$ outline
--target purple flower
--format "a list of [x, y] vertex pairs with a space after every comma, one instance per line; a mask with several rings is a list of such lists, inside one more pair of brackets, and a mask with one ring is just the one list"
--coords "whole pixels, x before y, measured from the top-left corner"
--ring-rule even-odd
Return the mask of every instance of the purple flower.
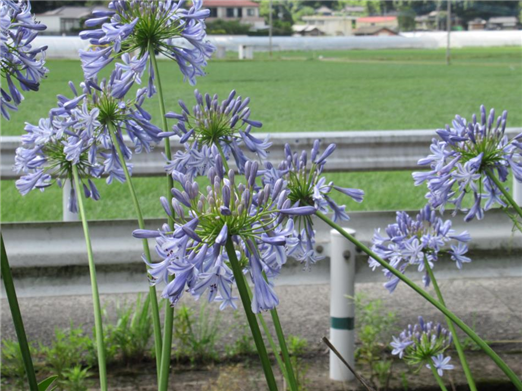
[[396, 355], [405, 360], [408, 365], [418, 367], [423, 364], [430, 368], [429, 364], [434, 364], [440, 376], [442, 376], [442, 371], [453, 369], [453, 365], [449, 365], [450, 357], [444, 358], [444, 353], [451, 345], [453, 340], [451, 333], [447, 330], [439, 323], [425, 322], [423, 318], [419, 315], [419, 322], [414, 325], [409, 324], [406, 329], [402, 331], [398, 337], [394, 336], [391, 345], [393, 349], [391, 354]]
[[431, 365], [433, 365], [437, 371], [438, 375], [442, 377], [443, 375], [443, 371], [446, 370], [453, 370], [454, 366], [451, 364], [449, 364], [451, 358], [450, 356], [444, 357], [444, 354], [440, 354], [432, 357], [433, 364], [426, 364], [427, 369], [431, 369]]
[[[495, 119], [495, 110], [493, 109], [487, 114], [484, 106], [480, 106], [481, 115], [480, 122], [474, 114], [469, 122], [458, 114], [450, 125], [436, 131], [440, 139], [433, 139], [431, 147], [432, 154], [420, 160], [418, 165], [429, 166], [431, 170], [426, 172], [414, 172], [413, 176], [416, 186], [427, 181], [428, 191], [426, 197], [432, 206], [443, 211], [448, 204], [453, 204], [455, 208], [455, 213], [459, 210], [466, 212], [465, 221], [482, 218], [485, 211], [496, 205], [506, 206], [501, 191], [487, 175], [495, 175], [502, 184], [507, 181], [509, 169], [512, 169], [516, 181], [522, 182], [522, 146], [517, 137], [509, 141], [505, 133], [507, 110]], [[472, 208], [468, 209], [461, 205], [468, 194], [473, 194], [474, 203]], [[481, 189], [485, 190], [487, 194], [480, 194]], [[483, 200], [487, 200], [485, 206], [481, 205]]]
[[[294, 222], [281, 212], [282, 206], [287, 204], [288, 193], [281, 180], [276, 193], [268, 183], [262, 189], [253, 181], [258, 175], [258, 163], [247, 161], [245, 165], [245, 183], [236, 183], [234, 171], [230, 170], [226, 175], [222, 158], [218, 153], [207, 175], [210, 185], [202, 189], [191, 176], [177, 171], [172, 171], [172, 176], [179, 186], [172, 189], [173, 198], [170, 206], [165, 199], [159, 200], [168, 216], [175, 219], [173, 229], [165, 224], [159, 231], [136, 230], [133, 235], [140, 238], [156, 237], [156, 250], [163, 262], [151, 265], [152, 284], [169, 280], [168, 275], [175, 275], [174, 280], [168, 283], [161, 295], [176, 304], [185, 291], [198, 298], [208, 294], [208, 300], [221, 302], [221, 309], [231, 306], [235, 308], [233, 292], [234, 279], [225, 244], [231, 240], [242, 268], [246, 269], [254, 285], [252, 305], [252, 311], [257, 312], [272, 309], [280, 302], [274, 292], [272, 281], [279, 273], [287, 258], [288, 248], [294, 244]], [[288, 207], [287, 213], [303, 213], [300, 207]], [[284, 219], [287, 225], [281, 224]]]
[[[206, 39], [204, 20], [211, 12], [202, 8], [202, 0], [193, 1], [189, 10], [182, 8], [184, 1], [176, 1], [153, 2], [133, 0], [114, 0], [109, 3], [109, 12], [93, 11], [93, 18], [85, 22], [87, 27], [99, 27], [99, 29], [82, 31], [79, 37], [90, 40], [90, 44], [105, 48], [93, 52], [81, 51], [80, 56], [86, 78], [93, 77], [116, 57], [123, 53], [122, 58], [124, 63], [116, 66], [125, 70], [121, 88], [128, 90], [134, 82], [141, 83], [141, 76], [149, 61], [149, 97], [154, 93], [153, 81], [154, 73], [149, 55], [149, 49], [176, 62], [185, 78], [194, 86], [197, 77], [205, 74], [203, 69], [215, 48]], [[127, 54], [133, 52], [138, 52], [139, 56], [131, 60]]]
[[31, 44], [36, 37], [39, 31], [45, 30], [46, 26], [35, 21], [34, 17], [31, 13], [31, 6], [28, 0], [15, 1], [11, 0], [0, 0], [0, 60], [1, 77], [5, 78], [0, 89], [0, 106], [1, 114], [7, 121], [11, 118], [8, 110], [15, 111], [24, 98], [20, 91], [38, 91], [40, 82], [49, 70], [45, 66], [45, 53], [46, 47], [33, 48]]
[[324, 152], [320, 155], [320, 140], [315, 140], [312, 148], [310, 161], [305, 150], [300, 153], [293, 152], [288, 144], [284, 146], [285, 159], [277, 168], [267, 161], [263, 173], [263, 184], [270, 184], [275, 191], [285, 180], [289, 191], [287, 203], [279, 205], [280, 211], [285, 214], [292, 214], [302, 228], [300, 232], [294, 232], [292, 240], [289, 244], [289, 255], [305, 265], [306, 269], [322, 258], [315, 253], [315, 234], [310, 216], [318, 212], [325, 214], [332, 212], [334, 222], [341, 220], [347, 221], [349, 218], [344, 205], [340, 206], [331, 198], [332, 191], [336, 190], [350, 197], [357, 202], [362, 202], [364, 194], [363, 190], [344, 188], [335, 186], [333, 182], [327, 182], [322, 173], [328, 157], [335, 151], [335, 144], [329, 145]]
[[[386, 236], [381, 235], [380, 229], [374, 233], [372, 250], [383, 259], [388, 261], [391, 266], [404, 273], [408, 266], [415, 265], [419, 272], [424, 272], [424, 282], [427, 287], [429, 283], [428, 273], [425, 269], [425, 259], [432, 268], [439, 257], [439, 253], [448, 253], [461, 269], [463, 263], [472, 262], [469, 258], [464, 256], [468, 249], [466, 243], [470, 241], [470, 236], [466, 231], [458, 235], [451, 228], [451, 221], [441, 219], [431, 207], [427, 204], [413, 220], [406, 212], [397, 212], [396, 223], [390, 224], [385, 230]], [[384, 273], [388, 280], [385, 286], [391, 293], [395, 290], [400, 280], [386, 269]], [[369, 264], [374, 271], [380, 265], [370, 257]]]
[[166, 118], [178, 120], [177, 124], [172, 127], [172, 131], [162, 134], [166, 137], [173, 135], [179, 135], [181, 144], [185, 144], [186, 151], [178, 151], [172, 161], [168, 162], [166, 167], [168, 172], [175, 170], [191, 176], [206, 175], [209, 169], [213, 164], [215, 156], [221, 154], [228, 160], [233, 158], [239, 170], [243, 171], [247, 158], [241, 149], [242, 145], [263, 160], [267, 159], [267, 150], [271, 145], [267, 137], [263, 140], [256, 138], [251, 132], [252, 126], [261, 127], [261, 122], [250, 120], [249, 98], [236, 97], [236, 92], [232, 91], [226, 99], [220, 102], [216, 93], [212, 98], [209, 94], [202, 95], [195, 89], [196, 104], [191, 112], [183, 101], [179, 100], [180, 112], [168, 112]]

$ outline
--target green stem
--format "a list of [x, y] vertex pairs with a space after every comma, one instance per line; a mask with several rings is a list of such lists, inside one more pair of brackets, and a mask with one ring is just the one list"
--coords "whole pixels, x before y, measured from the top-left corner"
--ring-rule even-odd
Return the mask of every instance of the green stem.
[[249, 324], [265, 375], [268, 387], [270, 391], [278, 390], [265, 345], [255, 316], [251, 309], [251, 302], [240, 265], [236, 255], [234, 246], [231, 239], [229, 238], [226, 243], [226, 249], [232, 269], [240, 296], [245, 313]]
[[93, 304], [95, 323], [96, 340], [97, 348], [99, 372], [100, 384], [100, 389], [103, 391], [107, 391], [107, 379], [105, 354], [104, 337], [102, 323], [102, 315], [97, 283], [96, 272], [88, 224], [83, 203], [83, 190], [80, 181], [77, 166], [72, 163], [72, 171], [76, 195], [80, 216], [82, 223], [87, 250], [89, 268], [91, 283]]
[[447, 391], [447, 388], [446, 388], [442, 379], [437, 372], [437, 371], [432, 361], [430, 364], [430, 367], [435, 378], [441, 390], [442, 391]]
[[493, 181], [498, 188], [503, 194], [511, 205], [519, 215], [521, 218], [522, 216], [522, 209], [513, 198], [510, 193], [506, 190], [504, 186], [498, 179], [494, 174], [491, 169], [487, 168], [486, 171], [487, 176]]
[[[167, 391], [170, 369], [170, 362], [171, 356], [174, 313], [174, 308], [167, 299], [165, 306], [165, 320], [164, 325], [163, 346], [161, 352], [161, 363], [159, 389], [161, 391]], [[162, 130], [167, 133], [168, 129], [167, 120], [165, 116], [165, 107], [164, 98], [159, 69], [154, 50], [151, 46], [149, 52], [154, 69], [159, 101], [160, 116], [162, 120]], [[174, 187], [173, 178], [167, 174], [167, 199], [171, 200], [172, 196], [171, 189]], [[172, 159], [169, 137], [164, 138], [165, 148], [165, 155], [168, 160]], [[174, 225], [173, 217], [169, 216], [168, 223], [171, 230], [173, 229]]]
[[0, 231], [1, 261], [1, 273], [5, 288], [6, 294], [10, 308], [14, 325], [18, 340], [20, 349], [22, 356], [29, 386], [30, 391], [38, 391], [38, 386], [29, 347], [19, 306], [10, 267], [8, 261], [7, 255], [4, 244], [2, 233]]
[[[469, 386], [471, 391], [477, 391], [477, 389], [472, 375], [463, 349], [459, 339], [457, 335], [455, 327], [452, 321], [447, 317], [446, 318], [447, 323], [449, 329], [452, 334], [454, 343], [466, 377]], [[426, 257], [424, 257], [424, 261], [425, 267], [428, 273], [431, 280], [438, 299], [441, 304], [445, 306], [446, 305], [432, 269], [431, 268], [428, 261]]]
[[[156, 289], [154, 285], [149, 285], [149, 292], [148, 299], [151, 304], [151, 308], [153, 325], [156, 363], [157, 380], [159, 384], [160, 378], [161, 358], [162, 342], [161, 327]], [[127, 165], [119, 143], [116, 136], [116, 130], [113, 124], [109, 124], [109, 132], [117, 153], [126, 178], [127, 185], [134, 205], [138, 221], [138, 225], [140, 229], [145, 229], [145, 224], [139, 203]], [[143, 249], [146, 258], [149, 263], [152, 263], [148, 240], [145, 238], [142, 239]]]
[[291, 391], [298, 391], [297, 383], [292, 365], [286, 343], [282, 328], [276, 308], [275, 308], [270, 311], [272, 316], [273, 321], [276, 332], [283, 356], [284, 361], [286, 368], [287, 376]]
[[[267, 324], [264, 318], [262, 313], [258, 313], [257, 315], [270, 346], [273, 352], [280, 369], [284, 377], [288, 380], [286, 369], [284, 364], [280, 356], [278, 348], [273, 339]], [[252, 293], [250, 288], [246, 280], [246, 278], [243, 274], [245, 281], [245, 285], [247, 289], [250, 300], [252, 297]]]
[[467, 325], [443, 305], [433, 298], [426, 292], [407, 277], [383, 260], [370, 249], [344, 230], [342, 227], [332, 221], [326, 216], [320, 212], [316, 212], [317, 216], [333, 228], [337, 230], [340, 234], [353, 243], [363, 251], [377, 261], [383, 267], [387, 269], [393, 274], [409, 286], [440, 311], [469, 336], [497, 365], [508, 377], [519, 391], [522, 391], [522, 382], [517, 376], [483, 339], [482, 339]]

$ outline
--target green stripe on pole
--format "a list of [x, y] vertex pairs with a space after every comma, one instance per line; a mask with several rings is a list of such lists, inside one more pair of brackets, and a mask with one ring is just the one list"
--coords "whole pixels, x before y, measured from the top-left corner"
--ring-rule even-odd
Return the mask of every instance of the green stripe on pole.
[[341, 330], [353, 330], [354, 328], [354, 318], [352, 317], [341, 318], [335, 317], [331, 317], [331, 328]]

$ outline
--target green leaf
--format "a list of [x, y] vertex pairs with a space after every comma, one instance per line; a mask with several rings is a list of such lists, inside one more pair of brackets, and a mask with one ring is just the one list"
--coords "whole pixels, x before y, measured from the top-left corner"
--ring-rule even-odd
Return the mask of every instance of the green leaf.
[[57, 378], [59, 376], [53, 375], [44, 380], [38, 384], [38, 390], [41, 391], [46, 391]]

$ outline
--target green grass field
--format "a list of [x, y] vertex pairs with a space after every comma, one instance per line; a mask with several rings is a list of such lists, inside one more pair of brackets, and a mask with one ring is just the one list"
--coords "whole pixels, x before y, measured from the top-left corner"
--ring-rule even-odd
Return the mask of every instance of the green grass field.
[[[508, 126], [522, 126], [522, 51], [518, 48], [500, 48], [470, 49], [453, 50], [453, 66], [445, 66], [445, 52], [441, 50], [413, 50], [278, 52], [270, 60], [267, 53], [256, 53], [255, 61], [234, 61], [231, 53], [228, 60], [212, 60], [207, 68], [208, 76], [199, 79], [197, 88], [202, 92], [217, 93], [224, 98], [234, 88], [241, 95], [251, 97], [252, 118], [263, 122], [263, 132], [295, 132], [349, 130], [434, 129], [450, 122], [457, 112], [467, 118], [483, 104], [501, 110], [510, 110]], [[381, 210], [417, 208], [424, 204], [424, 188], [414, 188], [410, 172], [382, 172], [331, 174], [340, 186], [358, 187], [366, 190], [367, 196], [363, 204], [348, 203], [349, 210]], [[35, 123], [56, 104], [55, 95], [66, 92], [68, 80], [81, 81], [82, 75], [79, 61], [48, 61], [49, 77], [42, 84], [40, 93], [26, 94], [26, 100], [11, 122], [2, 121], [2, 135], [23, 135], [24, 121]], [[2, 221], [60, 220], [61, 216], [61, 189], [49, 188], [44, 193], [36, 192], [22, 198], [16, 191], [13, 181], [2, 181]], [[126, 189], [119, 184], [108, 186], [100, 184], [102, 201], [88, 203], [90, 219], [115, 218], [133, 218], [132, 204], [126, 197]], [[193, 100], [193, 87], [183, 82], [175, 64], [161, 61], [160, 66], [169, 110], [178, 110], [177, 100], [181, 98], [191, 105]], [[161, 178], [138, 178], [135, 183], [147, 217], [162, 216], [157, 199], [165, 188]], [[154, 98], [147, 105], [157, 122], [158, 116], [157, 103]]]

